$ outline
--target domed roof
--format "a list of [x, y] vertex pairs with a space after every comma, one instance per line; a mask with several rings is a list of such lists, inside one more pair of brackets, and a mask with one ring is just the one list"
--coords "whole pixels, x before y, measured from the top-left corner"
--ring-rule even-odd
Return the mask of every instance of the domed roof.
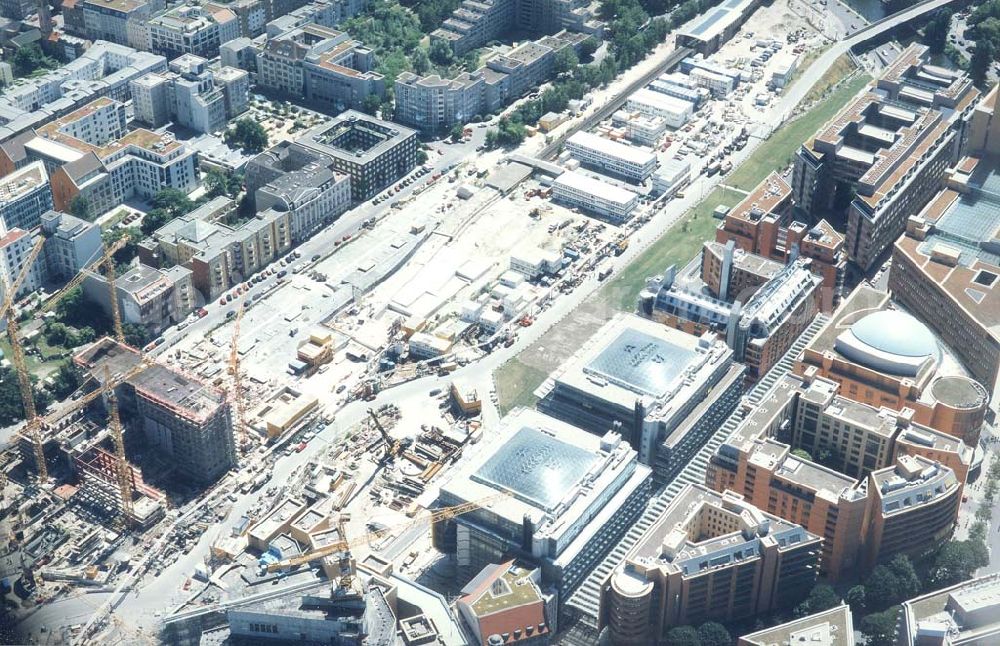
[[883, 310], [868, 315], [853, 324], [850, 329], [856, 338], [875, 349], [895, 355], [910, 357], [923, 357], [933, 354], [937, 351], [937, 344], [933, 335], [925, 325], [912, 316], [903, 312], [892, 310]]
[[935, 337], [925, 325], [907, 313], [893, 310], [885, 310], [868, 314], [853, 324], [836, 338], [835, 349], [851, 360], [877, 371], [904, 376], [916, 376], [924, 363], [931, 358], [938, 358], [939, 348]]

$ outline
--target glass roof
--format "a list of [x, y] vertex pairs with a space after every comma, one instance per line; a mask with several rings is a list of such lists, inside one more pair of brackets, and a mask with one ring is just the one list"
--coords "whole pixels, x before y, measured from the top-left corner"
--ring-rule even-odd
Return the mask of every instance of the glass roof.
[[471, 476], [472, 480], [509, 492], [518, 499], [550, 512], [566, 494], [574, 487], [597, 460], [597, 455], [585, 449], [567, 443], [531, 427], [523, 427]]
[[639, 394], [660, 397], [666, 392], [671, 384], [685, 369], [696, 355], [694, 351], [670, 343], [662, 339], [634, 329], [626, 329], [584, 368], [584, 372], [596, 376]]

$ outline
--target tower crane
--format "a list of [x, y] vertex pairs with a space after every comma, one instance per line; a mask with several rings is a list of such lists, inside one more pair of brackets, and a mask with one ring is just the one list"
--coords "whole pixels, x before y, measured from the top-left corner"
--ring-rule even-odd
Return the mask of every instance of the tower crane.
[[391, 437], [382, 425], [376, 413], [373, 409], [369, 408], [367, 411], [373, 422], [381, 437], [381, 441], [386, 445], [386, 452], [381, 461], [385, 462], [397, 456], [411, 443], [405, 440], [397, 440]]
[[7, 275], [3, 274], [3, 283], [5, 290], [5, 295], [2, 311], [5, 317], [12, 353], [11, 359], [16, 372], [26, 420], [25, 435], [32, 443], [37, 473], [40, 482], [46, 481], [48, 476], [45, 461], [41, 425], [35, 405], [33, 388], [20, 340], [19, 327], [13, 305], [14, 298], [41, 251], [45, 240], [40, 236], [27, 256], [15, 281], [11, 283]]
[[239, 447], [240, 453], [245, 453], [248, 448], [246, 413], [243, 397], [238, 344], [241, 326], [241, 322], [245, 309], [246, 302], [244, 297], [241, 301], [240, 306], [235, 317], [229, 360], [229, 367], [232, 377], [231, 396], [236, 410], [237, 440]]
[[133, 518], [133, 492], [131, 470], [125, 454], [123, 431], [118, 408], [117, 397], [114, 388], [109, 387], [112, 381], [109, 367], [105, 366], [105, 378], [103, 389], [108, 401], [109, 415], [109, 425], [112, 432], [115, 447], [116, 461], [116, 475], [122, 501], [122, 513], [126, 526], [131, 525]]
[[272, 563], [267, 566], [268, 572], [295, 567], [315, 561], [335, 553], [366, 545], [380, 538], [393, 531], [403, 531], [419, 525], [425, 522], [435, 523], [451, 519], [487, 506], [492, 502], [510, 497], [510, 492], [500, 492], [483, 498], [453, 506], [436, 509], [426, 516], [406, 521], [397, 525], [371, 531], [366, 535], [347, 540], [342, 531], [342, 540], [332, 543], [298, 556]]
[[[112, 315], [114, 333], [117, 341], [124, 344], [125, 340], [118, 299], [115, 285], [116, 275], [114, 264], [113, 253], [106, 253], [104, 257], [104, 264], [106, 271], [106, 278], [110, 292], [110, 303]], [[117, 242], [122, 242], [123, 238]]]

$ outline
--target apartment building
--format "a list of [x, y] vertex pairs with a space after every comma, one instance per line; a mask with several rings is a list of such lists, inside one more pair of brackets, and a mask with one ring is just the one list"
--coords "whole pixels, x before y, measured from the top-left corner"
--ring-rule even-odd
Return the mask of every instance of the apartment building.
[[197, 186], [196, 153], [178, 142], [169, 134], [159, 134], [142, 129], [126, 132], [125, 105], [103, 97], [34, 131], [32, 137], [23, 143], [23, 148], [28, 158], [42, 161], [50, 173], [54, 207], [66, 212], [75, 197], [80, 196], [86, 200], [93, 214], [98, 215], [117, 206], [135, 194], [149, 199], [165, 187], [177, 188], [187, 193]]
[[832, 312], [840, 302], [846, 273], [847, 257], [844, 247], [844, 236], [837, 232], [829, 222], [820, 219], [812, 228], [792, 218], [794, 203], [791, 186], [776, 172], [770, 175], [743, 200], [728, 210], [716, 233], [716, 242], [734, 241], [738, 248], [757, 255], [786, 264], [796, 257], [810, 258], [812, 270], [823, 278], [821, 308], [825, 312]]
[[927, 64], [927, 47], [913, 43], [881, 76], [798, 151], [792, 183], [796, 204], [807, 213], [825, 212], [832, 209], [836, 195], [852, 190], [855, 196], [846, 213], [846, 251], [849, 259], [865, 272], [872, 269], [902, 232], [908, 217], [923, 208], [941, 187], [945, 170], [957, 160], [963, 149], [967, 126], [979, 94], [966, 75]]
[[249, 104], [249, 76], [246, 71], [227, 67], [217, 70], [210, 69], [205, 59], [191, 54], [186, 54], [170, 62], [168, 72], [150, 74], [131, 82], [135, 119], [156, 128], [170, 121], [198, 132], [212, 133], [222, 131], [228, 121], [247, 109]]
[[149, 34], [149, 50], [172, 59], [185, 54], [191, 54], [205, 58], [214, 58], [219, 55], [219, 46], [240, 36], [240, 26], [235, 13], [224, 7], [209, 8], [198, 5], [181, 4], [155, 16], [145, 23]]
[[659, 643], [673, 626], [698, 625], [706, 621], [733, 622], [793, 606], [805, 598], [816, 581], [822, 538], [796, 523], [767, 512], [732, 492], [718, 493], [698, 484], [688, 484], [677, 494], [656, 521], [635, 544], [622, 565], [612, 573], [602, 590], [600, 618], [609, 631], [611, 643], [623, 646], [636, 646]]
[[442, 79], [437, 75], [419, 76], [409, 72], [401, 73], [394, 84], [395, 120], [430, 134], [441, 133], [458, 124], [467, 123], [476, 116], [494, 112], [523, 95], [549, 78], [552, 73], [556, 53], [567, 47], [578, 49], [586, 39], [586, 35], [563, 31], [532, 42], [527, 42], [505, 54], [491, 57], [484, 66], [472, 72], [465, 72], [452, 79]]
[[[954, 464], [965, 474], [971, 463], [971, 449], [958, 440], [930, 428], [914, 425], [908, 416], [885, 409], [877, 410], [836, 394], [840, 391], [834, 382], [810, 375], [803, 379], [787, 374], [747, 416], [711, 459], [706, 474], [706, 483], [717, 491], [734, 490], [762, 509], [798, 524], [823, 537], [822, 569], [833, 581], [901, 553], [916, 555], [934, 547], [949, 536], [958, 513], [964, 482], [948, 463]], [[793, 449], [807, 450], [809, 446], [818, 452], [807, 458], [792, 454]], [[839, 466], [860, 475], [856, 477], [840, 472]], [[927, 456], [944, 457], [943, 463]]]
[[104, 250], [100, 224], [86, 221], [71, 215], [53, 210], [49, 210], [41, 215], [41, 231], [46, 239], [43, 252], [47, 275], [50, 280], [67, 281], [71, 279], [82, 269], [102, 256]]
[[464, 0], [431, 36], [433, 40], [445, 41], [457, 57], [499, 38], [511, 30], [518, 30], [530, 33], [553, 33], [564, 30], [570, 30], [583, 34], [589, 34], [599, 38], [603, 31], [603, 23], [596, 19], [588, 3], [577, 0]]
[[575, 133], [566, 140], [565, 149], [570, 155], [585, 166], [634, 183], [641, 183], [650, 177], [656, 169], [657, 159], [654, 151], [646, 147], [634, 146], [604, 138], [598, 135], [584, 131], [580, 131]]
[[[8, 229], [0, 223], [0, 273], [3, 277], [0, 281], [0, 295], [6, 299], [7, 284], [12, 284], [20, 274], [23, 269], [28, 256], [36, 243], [37, 237], [28, 232], [21, 229]], [[18, 298], [41, 288], [45, 277], [44, 272], [44, 263], [36, 261], [29, 269], [21, 286], [13, 298]]]
[[129, 81], [151, 72], [167, 69], [164, 57], [99, 40], [86, 50], [80, 57], [35, 79], [20, 83], [15, 87], [6, 87], [0, 97], [0, 172], [6, 174], [29, 161], [24, 154], [23, 141], [17, 136], [39, 127], [88, 103], [96, 98], [105, 97], [125, 102], [130, 96]]
[[814, 374], [840, 384], [842, 393], [851, 399], [876, 407], [897, 411], [912, 410], [914, 422], [931, 427], [963, 440], [971, 447], [977, 443], [989, 400], [989, 393], [981, 384], [955, 368], [958, 362], [948, 360], [941, 345], [928, 326], [910, 315], [890, 308], [888, 294], [863, 285], [852, 292], [820, 333], [816, 335], [797, 358], [794, 370], [799, 375]]
[[237, 18], [239, 38], [254, 38], [263, 34], [268, 20], [268, 10], [270, 3], [265, 0], [222, 0], [214, 2], [207, 2], [203, 5], [208, 13], [215, 13], [221, 10], [230, 10]]
[[607, 219], [614, 224], [622, 224], [628, 220], [638, 203], [638, 194], [628, 190], [578, 172], [566, 171], [552, 182], [553, 198], [573, 208], [579, 208]]
[[305, 99], [320, 108], [335, 112], [350, 108], [361, 108], [368, 96], [384, 97], [385, 92], [384, 79], [375, 69], [376, 63], [373, 51], [343, 32], [313, 24], [309, 24], [288, 31], [268, 40], [257, 56], [258, 86], [278, 93]]
[[333, 159], [329, 156], [296, 143], [285, 141], [262, 153], [249, 162], [246, 172], [247, 191], [253, 196], [256, 211], [264, 221], [274, 222], [274, 252], [277, 256], [289, 245], [298, 244], [320, 228], [332, 222], [351, 206], [352, 194], [351, 178], [337, 168]]
[[235, 213], [235, 202], [220, 195], [197, 209], [166, 224], [139, 245], [139, 258], [144, 264], [154, 267], [184, 266], [192, 271], [192, 283], [206, 301], [214, 300], [235, 285], [244, 281], [289, 251], [293, 247], [291, 212], [271, 209], [256, 214], [252, 219], [235, 226], [225, 223]]
[[296, 28], [305, 26], [311, 23], [331, 29], [337, 28], [343, 21], [360, 13], [367, 5], [367, 0], [315, 0], [282, 15], [277, 15], [267, 23], [266, 29], [268, 37], [272, 38]]
[[53, 200], [48, 174], [44, 166], [40, 161], [36, 161], [0, 178], [0, 220], [6, 230], [20, 229], [26, 231], [33, 229], [40, 224], [42, 214], [52, 208]]
[[[888, 287], [896, 299], [928, 325], [960, 359], [962, 363], [994, 400], [1000, 390], [1000, 259], [996, 247], [1000, 225], [1000, 202], [994, 190], [1000, 177], [996, 163], [989, 158], [967, 157], [946, 173], [945, 188], [933, 198], [925, 208], [908, 220], [905, 231], [894, 246]], [[968, 402], [975, 407], [978, 397]]]
[[417, 131], [352, 110], [342, 113], [330, 122], [314, 127], [295, 140], [295, 145], [325, 156], [333, 160], [332, 170], [338, 175], [345, 174], [350, 177], [350, 198], [356, 202], [367, 200], [409, 173], [416, 165], [418, 144]]
[[153, 14], [163, 10], [165, 5], [163, 0], [70, 0], [62, 5], [65, 27], [68, 32], [95, 41], [106, 41], [139, 49], [149, 49], [144, 25]]
[[[115, 285], [121, 317], [124, 322], [143, 326], [152, 335], [157, 335], [165, 329], [180, 322], [197, 307], [198, 301], [193, 282], [191, 270], [181, 266], [176, 266], [163, 270], [139, 264], [120, 276], [116, 277]], [[85, 276], [82, 286], [84, 295], [99, 306], [107, 316], [111, 317], [110, 289], [104, 275], [91, 270], [84, 270]]]

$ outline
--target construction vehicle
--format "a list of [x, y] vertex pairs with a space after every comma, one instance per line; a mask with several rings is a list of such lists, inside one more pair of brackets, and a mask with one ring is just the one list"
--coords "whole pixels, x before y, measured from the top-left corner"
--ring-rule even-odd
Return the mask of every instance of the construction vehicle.
[[619, 256], [623, 254], [628, 248], [629, 244], [629, 238], [622, 236], [624, 237], [619, 238], [615, 244], [613, 252], [615, 256]]
[[[418, 517], [394, 526], [383, 527], [371, 530], [366, 535], [336, 542], [304, 554], [267, 565], [266, 569], [268, 573], [289, 569], [310, 563], [336, 553], [349, 551], [354, 548], [364, 546], [382, 538], [392, 532], [402, 532], [427, 522], [432, 524], [452, 519], [458, 516], [486, 507], [492, 502], [510, 497], [509, 493], [501, 492], [484, 498], [450, 507], [445, 507], [431, 511], [427, 516]], [[341, 537], [345, 536], [342, 528]]]
[[380, 435], [380, 439], [374, 444], [368, 448], [370, 450], [378, 444], [385, 444], [386, 450], [380, 461], [383, 464], [391, 461], [401, 454], [407, 448], [413, 443], [409, 438], [399, 440], [392, 438], [382, 425], [376, 413], [373, 409], [369, 408], [367, 411]]

